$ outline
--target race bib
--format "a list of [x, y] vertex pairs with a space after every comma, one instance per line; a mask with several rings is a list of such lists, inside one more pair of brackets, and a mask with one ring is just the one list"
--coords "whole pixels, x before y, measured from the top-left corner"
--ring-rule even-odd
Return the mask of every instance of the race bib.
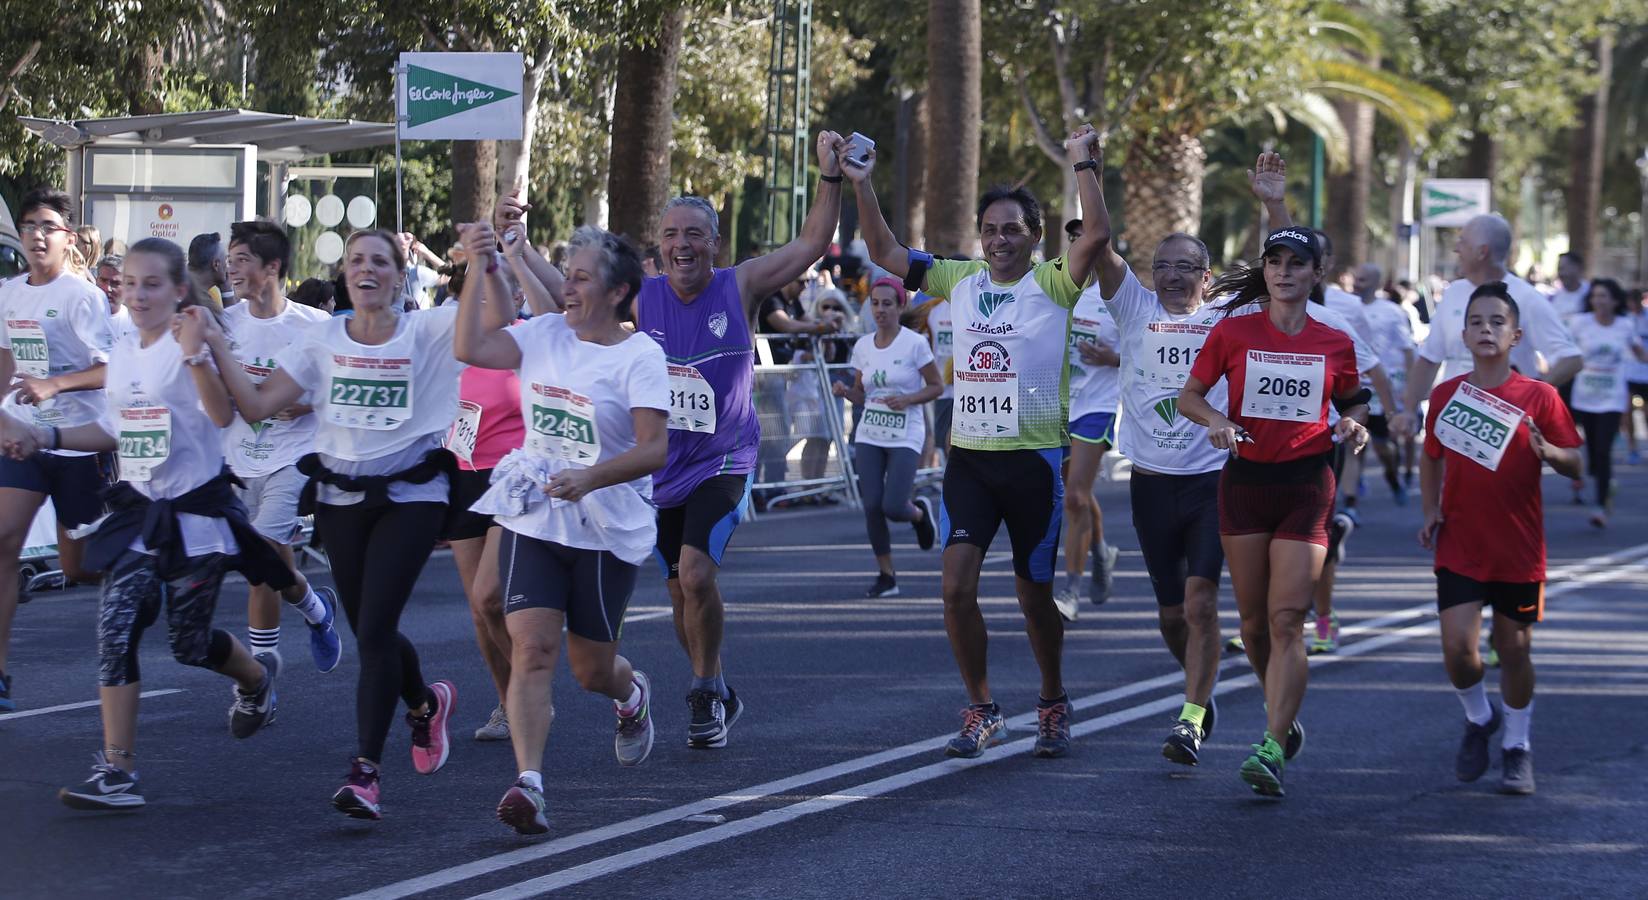
[[1243, 416], [1284, 421], [1312, 421], [1321, 415], [1325, 376], [1325, 356], [1317, 354], [1291, 354], [1249, 350], [1246, 359], [1242, 412]]
[[934, 329], [934, 355], [939, 358], [947, 358], [952, 357], [954, 352], [953, 339], [953, 329], [948, 325], [942, 325]]
[[139, 406], [119, 409], [118, 461], [121, 479], [130, 482], [146, 482], [151, 480], [155, 470], [169, 458], [171, 438], [171, 414], [168, 408], [157, 406]]
[[669, 365], [670, 407], [667, 427], [672, 430], [706, 433], [715, 433], [717, 418], [715, 390], [696, 368], [689, 366]]
[[37, 378], [45, 378], [50, 374], [48, 345], [44, 331], [37, 320], [7, 320], [5, 324], [16, 366], [16, 371]]
[[1436, 421], [1436, 436], [1443, 446], [1492, 471], [1496, 471], [1516, 429], [1526, 415], [1523, 410], [1492, 394], [1477, 388], [1467, 382], [1461, 382], [1457, 390], [1444, 406]]
[[906, 437], [908, 422], [908, 410], [894, 410], [879, 400], [867, 399], [859, 424], [858, 438], [868, 443], [883, 445], [902, 443]]
[[532, 382], [528, 389], [529, 404], [526, 443], [529, 450], [550, 457], [556, 457], [584, 465], [593, 465], [600, 456], [600, 441], [596, 427], [593, 400], [561, 387]]
[[1203, 346], [1212, 326], [1203, 324], [1156, 322], [1149, 324], [1144, 332], [1143, 357], [1135, 367], [1146, 385], [1152, 389], [1178, 391], [1186, 384], [1191, 369]]
[[1616, 367], [1586, 369], [1575, 379], [1572, 396], [1573, 402], [1576, 408], [1604, 408], [1611, 405], [1616, 405], [1619, 398], [1618, 383], [1618, 371]]
[[473, 465], [473, 457], [477, 442], [482, 410], [481, 405], [465, 400], [460, 400], [458, 414], [450, 427], [443, 445], [466, 463]]
[[326, 419], [335, 425], [373, 430], [393, 430], [412, 417], [413, 407], [412, 362], [409, 358], [358, 357], [334, 353], [331, 382], [328, 387]]
[[1073, 366], [1080, 366], [1083, 364], [1078, 344], [1082, 342], [1097, 343], [1099, 338], [1098, 333], [1099, 325], [1097, 321], [1082, 319], [1073, 319], [1069, 334], [1068, 353], [1068, 363]]
[[959, 434], [980, 438], [1015, 437], [1019, 435], [1018, 402], [1018, 374], [1010, 372], [982, 372], [956, 371], [955, 376], [956, 391], [954, 400], [952, 429]]

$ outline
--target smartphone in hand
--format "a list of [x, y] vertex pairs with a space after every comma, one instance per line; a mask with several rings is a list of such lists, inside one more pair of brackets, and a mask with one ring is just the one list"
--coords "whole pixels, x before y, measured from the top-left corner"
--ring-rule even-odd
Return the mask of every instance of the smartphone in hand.
[[842, 160], [844, 164], [862, 168], [867, 164], [870, 151], [874, 149], [876, 143], [871, 139], [855, 131], [848, 137], [848, 146]]

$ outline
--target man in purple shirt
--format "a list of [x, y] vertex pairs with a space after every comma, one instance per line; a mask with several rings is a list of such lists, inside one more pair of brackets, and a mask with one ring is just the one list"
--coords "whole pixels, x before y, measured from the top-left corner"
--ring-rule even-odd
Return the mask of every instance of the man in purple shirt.
[[839, 222], [842, 177], [838, 157], [847, 143], [836, 132], [824, 131], [816, 140], [821, 179], [813, 206], [796, 240], [766, 255], [749, 259], [730, 269], [713, 269], [719, 243], [717, 212], [706, 200], [690, 196], [674, 198], [663, 209], [658, 243], [665, 264], [662, 275], [645, 280], [636, 307], [636, 325], [664, 348], [670, 370], [669, 461], [654, 477], [654, 501], [659, 509], [657, 553], [671, 595], [676, 631], [693, 667], [688, 744], [696, 748], [721, 748], [744, 706], [722, 677], [720, 654], [724, 624], [723, 604], [716, 580], [721, 557], [747, 505], [760, 436], [752, 395], [754, 353], [746, 310], [802, 273], [825, 254]]

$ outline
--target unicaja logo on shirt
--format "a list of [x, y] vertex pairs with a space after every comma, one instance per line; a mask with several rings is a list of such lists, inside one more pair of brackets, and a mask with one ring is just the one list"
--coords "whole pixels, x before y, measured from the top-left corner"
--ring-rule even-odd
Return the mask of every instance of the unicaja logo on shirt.
[[1175, 397], [1169, 397], [1155, 403], [1153, 409], [1163, 420], [1169, 426], [1173, 425], [1177, 417], [1177, 401]]
[[1014, 295], [1010, 292], [985, 292], [979, 293], [978, 308], [981, 315], [986, 318], [990, 318], [996, 310], [1006, 303], [1014, 301]]
[[717, 312], [712, 315], [708, 321], [708, 328], [718, 339], [724, 337], [728, 324], [728, 320], [725, 312]]

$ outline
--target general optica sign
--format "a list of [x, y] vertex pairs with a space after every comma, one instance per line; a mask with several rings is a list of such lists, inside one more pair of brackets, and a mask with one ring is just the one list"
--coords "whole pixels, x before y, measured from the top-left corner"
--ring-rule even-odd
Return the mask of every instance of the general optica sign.
[[523, 136], [523, 111], [522, 106], [523, 56], [518, 53], [402, 53], [398, 70], [399, 137], [412, 140], [520, 140]]

